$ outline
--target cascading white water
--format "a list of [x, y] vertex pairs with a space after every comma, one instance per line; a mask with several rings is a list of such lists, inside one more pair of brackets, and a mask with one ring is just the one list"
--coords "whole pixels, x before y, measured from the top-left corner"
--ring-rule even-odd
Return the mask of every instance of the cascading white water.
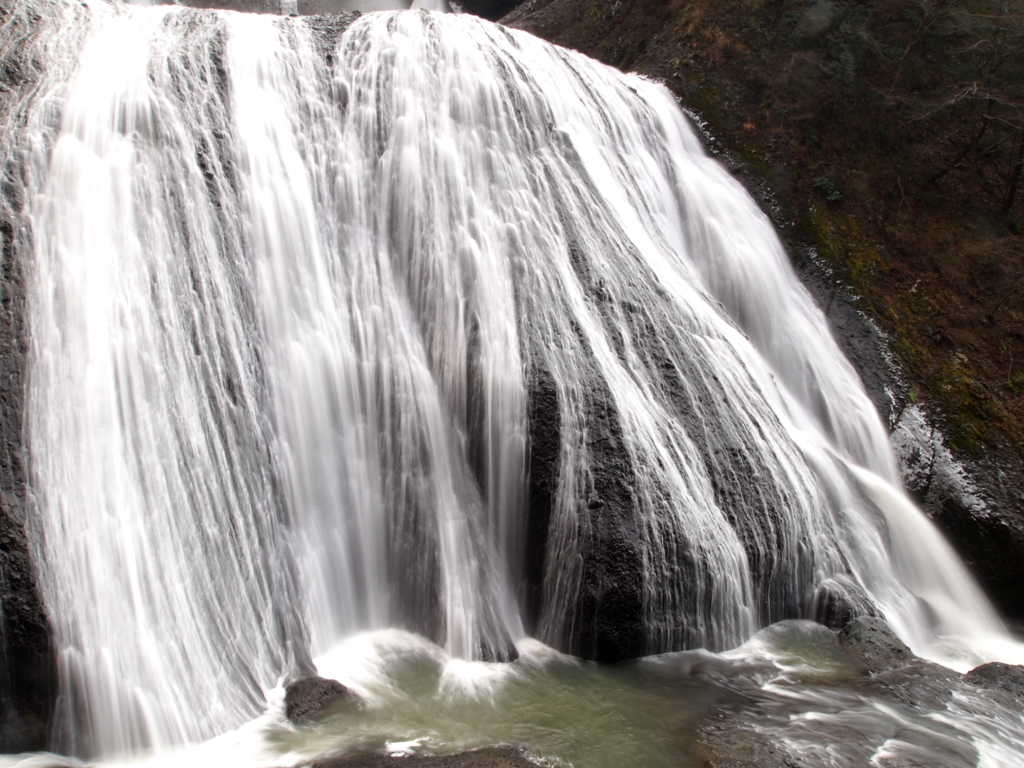
[[[882, 425], [812, 301], [794, 277], [769, 223], [743, 189], [709, 158], [665, 88], [478, 19], [416, 12], [364, 15], [335, 40], [329, 23], [166, 8], [130, 9], [94, 1], [64, 5], [69, 33], [48, 45], [46, 78], [16, 135], [29, 191], [31, 347], [26, 421], [43, 585], [60, 649], [63, 733], [69, 750], [92, 756], [209, 737], [259, 712], [265, 688], [310, 668], [308, 659], [356, 630], [399, 625], [427, 635], [460, 657], [506, 658], [529, 607], [528, 629], [553, 646], [599, 659], [691, 647], [728, 648], [778, 619], [812, 616], [822, 585], [872, 602], [919, 652], [966, 665], [1003, 631], [998, 620], [940, 537], [900, 493]], [[537, 510], [527, 469], [546, 440], [553, 445], [549, 509]]]
[[[217, 135], [227, 128], [227, 111], [215, 97], [217, 75], [208, 50], [222, 31], [209, 24], [197, 30], [187, 17], [113, 14], [100, 6], [109, 23], [96, 25], [70, 87], [33, 115], [28, 131], [39, 185], [30, 204], [37, 261], [32, 265], [31, 360], [27, 424], [33, 486], [40, 514], [44, 588], [59, 644], [59, 669], [64, 688], [59, 715], [71, 749], [91, 755], [210, 736], [262, 707], [262, 687], [308, 653], [274, 486], [277, 469], [257, 348], [252, 343], [255, 307], [248, 287], [253, 266], [221, 246], [240, 234], [241, 213], [230, 195], [218, 196], [216, 186], [228, 180], [206, 176], [198, 160], [217, 151]], [[164, 50], [157, 67], [149, 67], [154, 48]], [[174, 90], [202, 83], [202, 90]], [[188, 125], [179, 111], [190, 107]]]

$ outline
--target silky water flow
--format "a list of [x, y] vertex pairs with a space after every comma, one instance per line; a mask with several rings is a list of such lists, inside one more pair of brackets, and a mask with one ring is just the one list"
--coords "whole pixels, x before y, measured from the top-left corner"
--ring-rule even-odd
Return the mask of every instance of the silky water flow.
[[1021, 653], [947, 544], [901, 491], [884, 427], [808, 294], [797, 281], [770, 223], [738, 183], [709, 156], [666, 88], [474, 17], [394, 11], [332, 21], [53, 0], [33, 6], [45, 26], [33, 54], [41, 80], [10, 109], [3, 139], [23, 188], [19, 241], [27, 254], [29, 341], [25, 430], [34, 505], [30, 530], [59, 653], [58, 747], [67, 754], [107, 758], [201, 742], [259, 718], [284, 679], [331, 669], [369, 701], [396, 703], [379, 670], [396, 646], [480, 691], [542, 667], [560, 651], [599, 660], [693, 649], [730, 650], [780, 619], [811, 618], [825, 593], [875, 608], [919, 654], [960, 669]]

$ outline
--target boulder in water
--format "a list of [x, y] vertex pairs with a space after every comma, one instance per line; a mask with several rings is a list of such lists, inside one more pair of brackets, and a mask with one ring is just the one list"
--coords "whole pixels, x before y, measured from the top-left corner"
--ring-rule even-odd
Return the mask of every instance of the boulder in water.
[[[811, 667], [788, 667], [785, 686], [773, 692], [760, 675], [737, 674], [719, 679], [730, 695], [724, 695], [694, 717], [680, 719], [679, 745], [696, 763], [711, 768], [784, 768], [825, 765], [863, 766], [877, 764], [876, 756], [884, 753], [886, 766], [944, 766], [962, 768], [979, 765], [980, 755], [964, 721], [936, 720], [936, 715], [947, 718], [953, 696], [957, 695], [955, 707], [971, 712], [971, 717], [992, 722], [1017, 722], [1019, 706], [1002, 696], [972, 696], [964, 684], [989, 687], [1024, 683], [1024, 669], [990, 663], [971, 673], [977, 681], [914, 655], [881, 618], [859, 616], [837, 634], [839, 643], [859, 663], [859, 668], [836, 665], [825, 675]], [[766, 637], [776, 636], [792, 649], [798, 626], [786, 623], [762, 631]], [[900, 723], [901, 737], [892, 740], [894, 723]], [[825, 658], [813, 653], [809, 658]]]
[[871, 689], [877, 694], [901, 703], [910, 709], [941, 711], [964, 679], [961, 674], [944, 666], [917, 657], [880, 617], [860, 617], [850, 622], [838, 634], [839, 644], [850, 650], [864, 666], [871, 679]]
[[299, 723], [315, 719], [324, 715], [341, 705], [354, 701], [355, 695], [348, 688], [337, 681], [316, 676], [311, 676], [294, 681], [287, 686], [285, 701], [286, 715], [291, 722]]
[[814, 599], [814, 620], [834, 631], [841, 630], [854, 619], [865, 616], [874, 617], [878, 614], [872, 602], [865, 592], [852, 579], [845, 577], [838, 577], [825, 580], [817, 589]]
[[871, 672], [882, 672], [904, 666], [916, 658], [910, 649], [892, 630], [885, 621], [876, 617], [863, 616], [850, 621], [839, 633], [838, 637], [840, 644], [854, 652]]
[[1024, 666], [1006, 664], [999, 662], [990, 662], [982, 665], [968, 672], [964, 679], [965, 682], [982, 688], [1002, 690], [1024, 703]]

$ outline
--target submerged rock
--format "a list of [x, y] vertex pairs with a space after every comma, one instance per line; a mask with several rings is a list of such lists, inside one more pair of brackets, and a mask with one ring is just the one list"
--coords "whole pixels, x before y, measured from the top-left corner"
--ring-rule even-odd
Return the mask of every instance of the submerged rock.
[[770, 739], [755, 732], [722, 724], [720, 726], [708, 725], [702, 730], [700, 744], [695, 748], [691, 748], [692, 755], [699, 763], [707, 768], [790, 768], [797, 765], [786, 753], [784, 749], [772, 743]]
[[[1024, 669], [989, 663], [971, 673], [976, 680], [915, 656], [881, 618], [860, 616], [837, 633], [838, 644], [858, 663], [824, 676], [812, 667], [803, 670], [790, 667], [779, 676], [780, 685], [760, 687], [756, 678], [744, 684], [740, 696], [704, 713], [692, 733], [680, 733], [680, 746], [708, 768], [816, 768], [822, 765], [853, 767], [881, 764], [894, 767], [965, 768], [978, 765], [979, 752], [969, 728], [954, 723], [963, 712], [994, 722], [1003, 717], [1016, 719], [1016, 711], [1006, 703], [964, 694], [964, 683], [1009, 688], [1024, 682]], [[899, 724], [900, 738], [892, 740], [894, 724]], [[951, 719], [938, 726], [936, 715]]]
[[312, 720], [322, 716], [342, 705], [353, 702], [356, 697], [349, 689], [337, 681], [314, 676], [297, 680], [289, 684], [286, 689], [285, 706], [288, 719], [296, 723]]

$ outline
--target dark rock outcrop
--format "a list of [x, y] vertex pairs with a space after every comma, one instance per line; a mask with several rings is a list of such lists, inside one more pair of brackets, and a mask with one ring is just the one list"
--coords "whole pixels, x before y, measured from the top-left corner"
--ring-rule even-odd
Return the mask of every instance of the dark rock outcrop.
[[285, 708], [288, 719], [295, 723], [299, 723], [319, 718], [331, 712], [337, 711], [339, 707], [352, 704], [358, 699], [348, 688], [337, 681], [316, 676], [295, 680], [286, 687]]
[[[885, 764], [905, 768], [922, 765], [965, 768], [977, 765], [979, 754], [969, 733], [934, 725], [933, 715], [946, 712], [954, 695], [967, 683], [986, 685], [992, 680], [1019, 682], [1017, 668], [991, 669], [989, 664], [965, 677], [954, 671], [915, 656], [880, 618], [864, 617], [855, 619], [837, 634], [839, 649], [845, 651], [853, 663], [844, 670], [825, 676], [789, 671], [783, 697], [774, 696], [770, 690], [746, 683], [746, 699], [726, 702], [706, 712], [681, 746], [707, 768], [806, 768], [833, 763], [829, 756], [842, 756], [837, 765], [856, 766], [873, 764], [879, 749], [890, 738], [894, 724], [899, 723], [902, 741], [886, 758]], [[978, 701], [969, 696], [958, 698], [957, 705], [985, 718], [1003, 715], [1016, 719], [1015, 709], [1004, 702]]]
[[502, 18], [513, 10], [522, 0], [464, 0], [460, 2], [456, 0], [449, 1], [464, 12], [473, 14], [493, 21]]
[[307, 768], [501, 768], [535, 768], [536, 764], [525, 758], [520, 750], [511, 746], [490, 747], [452, 755], [422, 756], [395, 756], [376, 754], [358, 754], [318, 761], [312, 764]]
[[605, 392], [606, 399], [596, 397], [588, 403], [588, 447], [591, 457], [592, 488], [585, 499], [580, 500], [581, 514], [587, 518], [583, 577], [576, 607], [578, 632], [568, 649], [574, 655], [600, 662], [615, 662], [636, 658], [644, 653], [644, 606], [643, 557], [631, 488], [632, 468], [623, 448], [618, 416], [611, 404], [610, 393]]
[[528, 508], [524, 557], [525, 599], [523, 609], [525, 627], [528, 633], [535, 635], [540, 621], [543, 602], [543, 584], [551, 510], [558, 479], [561, 427], [557, 389], [550, 372], [538, 366], [532, 371], [528, 411], [529, 457], [528, 462]]
[[911, 709], [922, 709], [928, 711], [941, 711], [964, 679], [962, 675], [948, 668], [920, 658], [895, 634], [885, 621], [876, 617], [861, 617], [850, 622], [838, 635], [839, 644], [850, 651], [871, 676], [871, 688], [876, 694], [901, 703]]
[[24, 496], [11, 495], [5, 487], [0, 511], [0, 621], [0, 752], [16, 752], [42, 750], [48, 747], [51, 719], [57, 692], [56, 655], [47, 616], [36, 586], [35, 569], [27, 549], [24, 531]]
[[621, 445], [620, 429], [607, 387], [594, 375], [590, 389], [580, 406], [588, 427], [585, 447], [591, 484], [576, 502], [576, 519], [568, 524], [576, 525], [576, 551], [571, 554], [581, 561], [578, 592], [565, 621], [553, 621], [551, 614], [560, 608], [545, 604], [545, 581], [556, 577], [546, 570], [563, 566], [550, 553], [552, 510], [559, 481], [562, 432], [558, 390], [551, 376], [541, 367], [534, 367], [529, 398], [529, 506], [526, 547], [527, 622], [535, 629], [544, 625], [564, 627], [561, 636], [542, 635], [542, 639], [563, 651], [593, 661], [616, 662], [638, 657], [643, 653], [643, 603], [642, 556], [630, 488], [632, 469]]

